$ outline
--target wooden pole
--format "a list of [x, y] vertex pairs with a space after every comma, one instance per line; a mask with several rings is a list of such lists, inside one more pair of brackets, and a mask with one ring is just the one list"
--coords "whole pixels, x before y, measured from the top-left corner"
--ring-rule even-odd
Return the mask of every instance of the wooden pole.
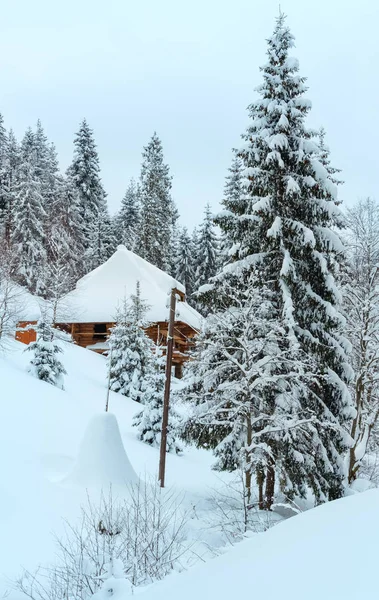
[[176, 298], [177, 290], [173, 287], [171, 294], [169, 320], [167, 342], [166, 367], [166, 374], [163, 410], [161, 434], [160, 456], [159, 469], [159, 475], [160, 487], [163, 488], [165, 483], [166, 448], [167, 446], [167, 435], [169, 411], [171, 377], [173, 352], [175, 313], [176, 305]]
[[111, 368], [112, 352], [110, 352], [109, 361], [109, 369], [107, 385], [107, 392], [106, 401], [105, 412], [108, 412], [109, 406], [110, 385], [111, 375]]

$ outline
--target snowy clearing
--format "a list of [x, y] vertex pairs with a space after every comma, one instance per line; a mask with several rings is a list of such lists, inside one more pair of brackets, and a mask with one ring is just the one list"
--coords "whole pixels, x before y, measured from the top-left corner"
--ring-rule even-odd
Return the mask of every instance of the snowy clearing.
[[[31, 376], [27, 371], [30, 354], [24, 352], [25, 345], [10, 339], [0, 356], [0, 374], [2, 385], [2, 413], [0, 437], [0, 452], [3, 457], [0, 484], [0, 509], [1, 545], [0, 596], [11, 587], [10, 579], [18, 576], [23, 568], [34, 570], [38, 565], [52, 562], [55, 550], [53, 534], [61, 535], [64, 530], [64, 519], [74, 523], [80, 512], [80, 506], [86, 503], [87, 488], [92, 499], [97, 497], [102, 477], [96, 482], [84, 478], [81, 483], [75, 463], [83, 440], [80, 468], [89, 457], [85, 455], [87, 442], [83, 438], [90, 420], [104, 411], [106, 395], [106, 358], [68, 343], [64, 345], [63, 360], [67, 373], [64, 392]], [[183, 456], [167, 455], [167, 485], [185, 493], [185, 502], [198, 508], [229, 475], [214, 473], [210, 468], [214, 458], [205, 451], [187, 449]], [[157, 450], [137, 440], [135, 429], [131, 427], [132, 417], [142, 406], [128, 400], [123, 396], [111, 392], [110, 409], [117, 417], [123, 444], [134, 470], [142, 479], [157, 478], [159, 454]]]

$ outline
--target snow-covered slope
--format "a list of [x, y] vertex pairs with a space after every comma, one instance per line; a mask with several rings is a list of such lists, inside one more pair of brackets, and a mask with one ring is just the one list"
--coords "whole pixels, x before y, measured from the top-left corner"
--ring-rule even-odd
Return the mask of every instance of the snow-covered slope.
[[[80, 469], [91, 461], [88, 451], [88, 438], [83, 437], [89, 423], [104, 410], [106, 391], [106, 373], [104, 357], [70, 344], [65, 344], [64, 363], [68, 373], [65, 379], [66, 391], [61, 391], [27, 374], [28, 355], [23, 344], [11, 340], [6, 350], [0, 354], [1, 405], [0, 440], [0, 599], [10, 587], [10, 579], [18, 575], [22, 567], [32, 570], [38, 565], [51, 562], [55, 550], [53, 533], [60, 535], [64, 528], [63, 518], [74, 523], [86, 498], [88, 485], [92, 494], [96, 491], [87, 477], [90, 467], [81, 476], [74, 464], [78, 456]], [[258, 534], [234, 547], [221, 556], [194, 567], [186, 573], [172, 575], [147, 590], [138, 590], [143, 600], [199, 600], [212, 598], [228, 600], [239, 595], [266, 598], [270, 600], [354, 600], [377, 597], [376, 570], [376, 549], [379, 536], [379, 491], [374, 490], [331, 503], [293, 518], [262, 534]], [[212, 494], [212, 488], [219, 487], [230, 476], [211, 472], [212, 456], [204, 451], [187, 449], [183, 456], [167, 455], [167, 483], [186, 493], [188, 508], [200, 504], [207, 506], [207, 500]], [[140, 406], [119, 395], [110, 393], [110, 410], [116, 415], [124, 448], [136, 474], [144, 478], [150, 475], [156, 477], [158, 468], [158, 451], [138, 441], [131, 425], [132, 418]], [[113, 418], [106, 427], [114, 428]], [[78, 451], [83, 440], [82, 455]]]
[[179, 575], [175, 574], [158, 583], [141, 595], [141, 600], [210, 600], [230, 600], [234, 598], [263, 598], [271, 600], [348, 600], [373, 599], [379, 597], [379, 586], [377, 578], [377, 550], [379, 535], [379, 490], [371, 490], [366, 492], [327, 504], [299, 515], [280, 524], [266, 532], [238, 544], [224, 555]]
[[[54, 554], [53, 532], [60, 535], [64, 527], [63, 519], [73, 520], [79, 515], [80, 505], [86, 501], [87, 480], [81, 484], [72, 477], [62, 482], [66, 475], [75, 472], [74, 466], [85, 431], [92, 417], [103, 412], [106, 398], [106, 370], [104, 357], [70, 344], [65, 344], [63, 359], [68, 374], [65, 378], [65, 392], [30, 376], [26, 371], [30, 358], [23, 344], [10, 340], [5, 351], [0, 351], [1, 406], [0, 434], [0, 598], [9, 585], [7, 578], [16, 576], [22, 567], [33, 569], [40, 563], [50, 562]], [[184, 491], [194, 502], [209, 494], [210, 487], [219, 485], [220, 477], [209, 469], [213, 458], [203, 451], [189, 450], [183, 456], [167, 455], [167, 484]], [[118, 394], [110, 393], [110, 409], [117, 417], [123, 443], [130, 461], [137, 475], [157, 477], [159, 455], [157, 450], [137, 440], [135, 431], [131, 426], [132, 417], [141, 407]]]

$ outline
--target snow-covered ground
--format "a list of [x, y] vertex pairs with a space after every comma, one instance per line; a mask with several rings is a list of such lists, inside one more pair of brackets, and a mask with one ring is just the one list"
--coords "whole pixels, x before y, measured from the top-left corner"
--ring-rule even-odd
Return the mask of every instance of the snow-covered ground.
[[173, 574], [140, 595], [141, 600], [208, 600], [212, 598], [219, 600], [250, 597], [271, 600], [355, 600], [378, 598], [377, 559], [377, 548], [379, 536], [379, 490], [375, 489], [323, 505], [283, 522], [266, 532], [258, 534], [236, 545], [223, 555], [180, 574]]
[[[64, 527], [63, 518], [73, 522], [80, 513], [80, 506], [86, 502], [88, 480], [81, 485], [73, 469], [86, 428], [92, 417], [104, 411], [106, 396], [106, 369], [104, 357], [67, 343], [63, 359], [68, 374], [65, 378], [65, 391], [60, 390], [31, 376], [27, 371], [29, 356], [23, 344], [11, 340], [0, 354], [1, 408], [0, 435], [0, 595], [11, 586], [8, 579], [19, 575], [22, 567], [33, 570], [37, 565], [51, 562], [54, 555], [54, 534], [61, 535]], [[225, 477], [211, 471], [212, 456], [203, 450], [187, 449], [182, 456], [167, 455], [166, 486], [173, 486], [185, 494], [188, 505], [197, 505], [212, 494], [212, 488], [217, 488]], [[110, 409], [117, 417], [123, 443], [134, 470], [143, 478], [157, 476], [159, 455], [158, 451], [137, 440], [135, 431], [131, 426], [132, 417], [141, 407], [118, 394], [110, 393]], [[74, 473], [74, 477], [65, 478], [68, 473]]]
[[[106, 360], [101, 356], [70, 344], [65, 344], [64, 364], [69, 374], [65, 378], [65, 391], [61, 391], [28, 375], [27, 368], [29, 357], [23, 345], [12, 340], [0, 354], [1, 408], [0, 435], [0, 598], [12, 588], [10, 581], [19, 575], [23, 567], [33, 571], [37, 565], [51, 563], [55, 550], [53, 533], [59, 536], [64, 530], [64, 519], [75, 522], [86, 499], [88, 486], [90, 494], [95, 493], [96, 481], [91, 479], [91, 435], [83, 437], [89, 423], [101, 429], [104, 419], [95, 418], [104, 411], [106, 396]], [[185, 510], [193, 513], [191, 534], [195, 540], [197, 527], [205, 545], [196, 547], [206, 560], [183, 573], [170, 575], [163, 581], [135, 592], [145, 600], [204, 599], [230, 600], [234, 596], [246, 594], [269, 599], [296, 600], [354, 600], [377, 597], [375, 576], [376, 548], [379, 537], [379, 491], [372, 489], [301, 514], [280, 524], [264, 533], [256, 534], [211, 559], [212, 552], [207, 552], [208, 543], [218, 545], [217, 533], [204, 530], [204, 514], [209, 511], [210, 499], [216, 489], [231, 481], [231, 475], [211, 471], [212, 455], [204, 451], [187, 448], [182, 456], [167, 455], [167, 485], [185, 493]], [[123, 444], [135, 473], [142, 478], [158, 476], [158, 451], [138, 441], [131, 425], [132, 417], [141, 407], [118, 394], [110, 393], [110, 410], [117, 418]], [[105, 424], [114, 432], [115, 423], [112, 417]], [[102, 454], [93, 461], [111, 460]], [[74, 464], [78, 455], [81, 459], [80, 466]], [[114, 446], [116, 453], [119, 447], [116, 439]]]

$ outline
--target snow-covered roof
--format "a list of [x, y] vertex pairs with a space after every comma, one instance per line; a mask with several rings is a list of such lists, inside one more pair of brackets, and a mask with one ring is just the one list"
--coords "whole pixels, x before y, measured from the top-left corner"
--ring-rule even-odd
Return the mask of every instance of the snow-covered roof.
[[[45, 305], [45, 301], [37, 296], [32, 295], [27, 289], [13, 282], [11, 291], [7, 290], [10, 295], [10, 300], [13, 305], [13, 310], [15, 317], [18, 322], [29, 321], [36, 321], [40, 318], [42, 310]], [[3, 301], [3, 290], [0, 290], [0, 301]]]
[[[76, 289], [66, 295], [58, 309], [57, 322], [83, 323], [88, 322], [114, 322], [117, 308], [125, 297], [135, 294], [137, 280], [140, 284], [141, 298], [145, 300], [149, 306], [147, 318], [150, 322], [168, 321], [169, 307], [169, 296], [173, 287], [185, 293], [185, 287], [169, 275], [129, 250], [124, 246], [119, 246], [116, 251], [105, 263], [98, 267], [77, 282]], [[196, 329], [200, 329], [202, 316], [186, 302], [177, 302], [176, 320], [181, 321]]]

